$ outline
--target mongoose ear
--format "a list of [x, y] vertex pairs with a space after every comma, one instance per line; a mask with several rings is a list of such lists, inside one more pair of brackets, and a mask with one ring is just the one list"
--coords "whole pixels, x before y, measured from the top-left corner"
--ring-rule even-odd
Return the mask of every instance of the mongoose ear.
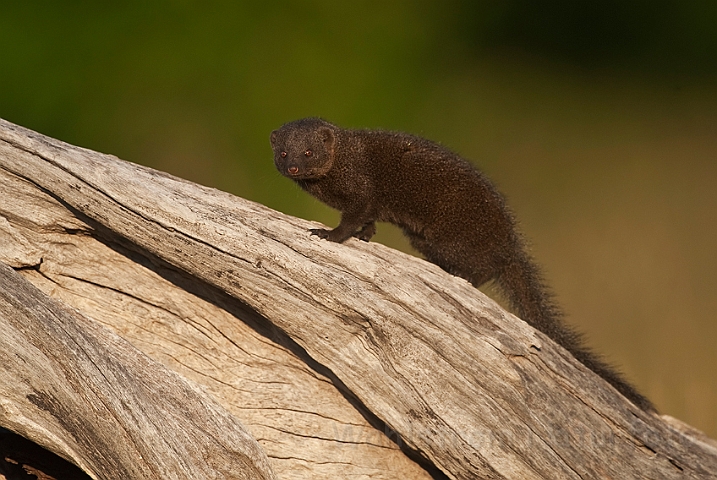
[[332, 150], [334, 146], [335, 142], [335, 136], [333, 130], [327, 127], [322, 127], [318, 129], [319, 138], [320, 137], [327, 149]]
[[271, 132], [271, 134], [270, 139], [272, 147], [275, 146], [276, 142], [277, 131], [275, 130]]

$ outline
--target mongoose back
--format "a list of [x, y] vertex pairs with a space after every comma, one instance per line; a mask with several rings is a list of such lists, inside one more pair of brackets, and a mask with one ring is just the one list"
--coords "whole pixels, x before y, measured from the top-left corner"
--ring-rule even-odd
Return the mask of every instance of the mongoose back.
[[484, 175], [459, 156], [434, 142], [405, 133], [374, 130], [347, 130], [317, 118], [309, 118], [287, 123], [270, 135], [275, 165], [280, 172], [318, 199], [341, 212], [341, 222], [333, 230], [313, 229], [311, 233], [334, 242], [342, 242], [353, 236], [367, 242], [376, 232], [375, 221], [387, 221], [400, 227], [415, 248], [429, 260], [450, 273], [462, 277], [477, 287], [491, 280], [503, 291], [516, 314], [563, 346], [585, 365], [606, 380], [643, 410], [654, 411], [653, 405], [596, 355], [583, 346], [579, 335], [563, 323], [561, 314], [544, 283], [537, 267], [527, 252], [513, 216], [507, 207], [504, 198]]

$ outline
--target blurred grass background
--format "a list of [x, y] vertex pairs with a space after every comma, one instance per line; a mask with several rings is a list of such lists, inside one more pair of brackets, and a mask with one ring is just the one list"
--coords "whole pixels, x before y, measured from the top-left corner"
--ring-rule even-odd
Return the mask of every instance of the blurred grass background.
[[[288, 120], [319, 115], [343, 126], [405, 130], [437, 140], [475, 162], [495, 180], [509, 200], [571, 322], [665, 412], [717, 436], [717, 3], [712, 0], [592, 0], [374, 1], [338, 2], [327, 0], [257, 2], [197, 1], [103, 2], [0, 1], [0, 117], [57, 138], [225, 190], [285, 212], [335, 225], [339, 217], [274, 172], [268, 133]], [[395, 228], [380, 224], [377, 240], [402, 249], [408, 245]]]

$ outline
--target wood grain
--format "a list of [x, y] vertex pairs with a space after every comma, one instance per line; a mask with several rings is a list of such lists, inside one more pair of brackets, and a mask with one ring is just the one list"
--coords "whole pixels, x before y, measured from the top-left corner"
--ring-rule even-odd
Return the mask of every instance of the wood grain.
[[152, 360], [115, 334], [50, 299], [8, 266], [0, 263], [0, 364], [4, 366], [0, 379], [0, 421], [2, 425], [42, 444], [72, 461], [95, 479], [196, 479], [274, 479], [267, 458], [257, 443], [228, 412], [196, 387]]

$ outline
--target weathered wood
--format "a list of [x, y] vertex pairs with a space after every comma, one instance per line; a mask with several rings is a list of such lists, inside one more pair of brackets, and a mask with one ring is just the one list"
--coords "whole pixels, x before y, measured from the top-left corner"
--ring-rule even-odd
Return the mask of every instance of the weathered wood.
[[322, 374], [309, 367], [286, 346], [276, 331], [233, 299], [202, 286], [175, 271], [153, 265], [139, 254], [123, 255], [95, 238], [90, 227], [78, 219], [55, 199], [32, 184], [0, 169], [0, 258], [20, 269], [20, 273], [47, 294], [112, 329], [151, 357], [204, 387], [243, 423], [264, 448], [278, 477], [285, 479], [332, 479], [338, 477], [384, 479], [410, 478], [429, 479], [429, 475], [400, 451], [397, 445], [369, 423]]
[[0, 424], [63, 455], [96, 479], [191, 479], [202, 478], [225, 479], [274, 479], [267, 458], [257, 443], [228, 412], [194, 386], [141, 353], [127, 342], [94, 322], [68, 310], [48, 297], [6, 265], [0, 263], [0, 364], [4, 366], [0, 379]]
[[[710, 478], [717, 474], [717, 450], [710, 442], [640, 410], [551, 341], [499, 307], [468, 284], [427, 263], [377, 245], [350, 240], [339, 246], [307, 236], [309, 224], [235, 197], [107, 156], [71, 146], [4, 122], [0, 124], [0, 167], [48, 192], [86, 220], [91, 229], [108, 243], [119, 242], [164, 267], [182, 272], [191, 284], [215, 293], [232, 309], [241, 303], [259, 325], [264, 320], [280, 329], [279, 342], [307, 361], [315, 360], [347, 395], [356, 397], [369, 411], [400, 434], [400, 441], [421, 453], [451, 478]], [[8, 256], [36, 265], [39, 250], [30, 243], [9, 252]]]

